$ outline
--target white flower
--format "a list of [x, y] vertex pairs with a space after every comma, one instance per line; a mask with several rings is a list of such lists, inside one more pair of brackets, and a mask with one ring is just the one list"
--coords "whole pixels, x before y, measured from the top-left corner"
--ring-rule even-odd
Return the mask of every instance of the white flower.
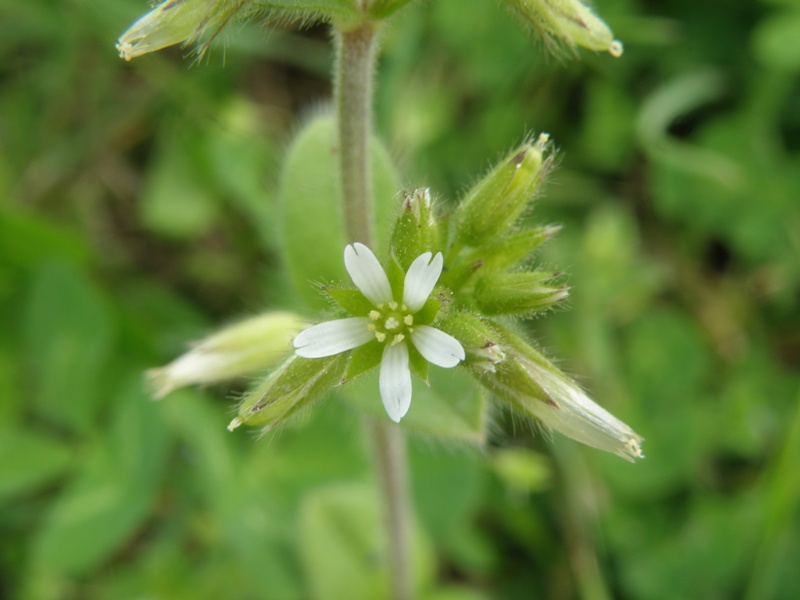
[[306, 329], [295, 338], [293, 343], [297, 355], [307, 358], [319, 358], [333, 355], [356, 348], [375, 339], [384, 346], [380, 365], [380, 392], [384, 407], [392, 420], [398, 422], [409, 410], [412, 392], [408, 342], [428, 361], [443, 368], [453, 368], [466, 357], [460, 342], [451, 336], [428, 325], [414, 323], [414, 315], [424, 306], [441, 274], [443, 266], [443, 254], [424, 253], [414, 260], [406, 273], [401, 297], [394, 294], [387, 276], [374, 254], [364, 244], [356, 243], [346, 247], [344, 253], [345, 266], [354, 283], [374, 308], [365, 316], [358, 316], [325, 322]]

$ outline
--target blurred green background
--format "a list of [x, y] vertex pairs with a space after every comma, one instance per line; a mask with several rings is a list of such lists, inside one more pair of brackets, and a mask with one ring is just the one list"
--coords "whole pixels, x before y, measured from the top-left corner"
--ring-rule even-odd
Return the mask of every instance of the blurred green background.
[[[647, 459], [634, 465], [540, 431], [503, 413], [494, 414], [485, 445], [415, 436], [411, 441], [418, 577], [423, 600], [624, 599], [794, 599], [800, 597], [800, 33], [799, 1], [601, 0], [598, 9], [627, 47], [622, 59], [582, 52], [582, 61], [553, 59], [491, 0], [433, 0], [401, 11], [385, 38], [376, 98], [378, 127], [409, 186], [428, 185], [450, 202], [530, 131], [548, 131], [560, 151], [559, 165], [531, 218], [565, 226], [537, 259], [569, 274], [570, 306], [532, 322], [531, 333], [602, 404], [644, 436]], [[305, 422], [265, 438], [225, 432], [236, 395], [248, 382], [175, 393], [160, 403], [149, 402], [141, 372], [172, 359], [211, 328], [269, 307], [291, 307], [292, 292], [279, 268], [275, 205], [281, 159], [294, 130], [330, 98], [328, 29], [236, 27], [202, 64], [193, 65], [178, 48], [124, 63], [113, 51], [116, 37], [147, 8], [143, 0], [0, 0], [0, 597], [19, 599], [162, 599], [377, 600], [384, 594], [378, 523], [368, 451], [358, 414], [338, 397], [324, 402]]]

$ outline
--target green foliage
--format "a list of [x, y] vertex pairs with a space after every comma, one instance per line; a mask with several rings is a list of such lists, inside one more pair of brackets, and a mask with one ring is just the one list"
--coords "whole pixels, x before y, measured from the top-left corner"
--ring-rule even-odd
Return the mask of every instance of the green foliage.
[[[535, 208], [535, 222], [563, 224], [560, 234], [539, 248], [539, 239], [519, 240], [518, 265], [566, 269], [570, 306], [525, 326], [591, 389], [594, 399], [644, 434], [647, 459], [633, 466], [565, 440], [553, 440], [499, 412], [480, 421], [484, 399], [470, 380], [432, 367], [430, 389], [417, 381], [410, 415], [412, 490], [430, 572], [419, 575], [423, 600], [554, 598], [730, 598], [786, 600], [798, 597], [800, 416], [798, 391], [800, 122], [798, 118], [796, 3], [597, 2], [598, 10], [627, 48], [620, 60], [583, 51], [581, 61], [550, 60], [494, 0], [412, 2], [394, 16], [385, 38], [377, 92], [378, 126], [410, 189], [428, 184], [442, 198], [460, 198], [487, 168], [534, 131], [549, 131], [560, 160]], [[206, 392], [178, 391], [157, 405], [148, 400], [139, 380], [143, 370], [167, 362], [222, 321], [272, 308], [320, 306], [324, 299], [307, 280], [347, 283], [338, 244], [329, 272], [282, 272], [285, 207], [277, 204], [277, 164], [300, 112], [327, 96], [328, 38], [323, 28], [301, 33], [234, 28], [221, 49], [193, 67], [177, 49], [126, 63], [115, 57], [113, 38], [147, 9], [140, 1], [1, 0], [0, 194], [0, 596], [23, 600], [53, 598], [308, 599], [341, 586], [342, 576], [318, 552], [335, 543], [337, 564], [376, 569], [364, 554], [377, 515], [364, 486], [371, 485], [370, 457], [353, 404], [381, 412], [374, 382], [365, 380], [337, 390], [302, 421], [262, 440], [224, 430], [246, 381]], [[334, 225], [290, 251], [309, 253], [324, 266]], [[395, 173], [382, 196], [388, 224], [401, 202]], [[322, 210], [316, 197], [298, 192], [298, 221]]]
[[[305, 305], [315, 308], [327, 307], [327, 300], [310, 282], [325, 283], [349, 282], [342, 257], [346, 241], [344, 218], [341, 211], [335, 122], [331, 116], [321, 116], [309, 121], [295, 138], [288, 152], [282, 174], [280, 220], [282, 248], [285, 262], [293, 282]], [[376, 198], [377, 248], [386, 248], [389, 226], [397, 209], [397, 176], [387, 152], [376, 139], [372, 147], [372, 159], [374, 171], [374, 191]]]

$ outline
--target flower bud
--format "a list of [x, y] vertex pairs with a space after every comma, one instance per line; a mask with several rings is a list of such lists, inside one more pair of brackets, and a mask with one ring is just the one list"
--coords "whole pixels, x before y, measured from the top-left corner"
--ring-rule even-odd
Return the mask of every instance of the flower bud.
[[480, 278], [475, 287], [475, 297], [479, 310], [485, 315], [528, 315], [535, 312], [547, 310], [568, 297], [568, 287], [561, 285], [547, 285], [547, 281], [553, 279], [557, 274], [535, 271], [533, 272], [503, 273], [489, 274]]
[[429, 188], [421, 188], [409, 193], [405, 193], [400, 213], [395, 224], [391, 240], [392, 250], [404, 272], [417, 257], [426, 252], [436, 252], [439, 248], [439, 228]]
[[268, 367], [291, 350], [291, 339], [309, 325], [295, 314], [287, 312], [269, 312], [239, 322], [220, 331], [195, 344], [190, 351], [163, 367], [149, 370], [146, 375], [153, 387], [156, 398], [161, 398], [177, 388], [193, 384], [209, 384], [256, 372]]
[[494, 241], [506, 233], [527, 207], [542, 179], [550, 161], [542, 158], [549, 136], [541, 133], [537, 141], [526, 143], [500, 163], [482, 180], [469, 191], [455, 213], [456, 233], [461, 242], [474, 246], [480, 246], [485, 243]]
[[578, 385], [559, 370], [541, 354], [517, 336], [493, 323], [495, 337], [504, 346], [505, 360], [497, 363], [493, 371], [472, 368], [472, 374], [489, 390], [516, 409], [538, 420], [544, 425], [584, 444], [616, 454], [630, 461], [636, 458], [643, 458], [640, 446], [643, 439], [628, 426], [588, 398]]
[[623, 49], [622, 43], [615, 39], [607, 24], [601, 19], [582, 0], [508, 0], [510, 6], [541, 34], [547, 38], [551, 37], [564, 42], [571, 47], [579, 46], [596, 51], [606, 51], [615, 57], [621, 56]]
[[246, 3], [241, 0], [164, 0], [133, 24], [119, 39], [116, 47], [121, 58], [127, 60], [180, 43], [194, 41], [208, 33], [212, 38], [218, 34], [224, 25], [228, 23]]
[[315, 359], [306, 359], [293, 354], [280, 367], [257, 386], [245, 394], [239, 407], [239, 414], [227, 427], [232, 431], [243, 424], [252, 426], [265, 425], [264, 432], [284, 423], [299, 410], [310, 405], [324, 394], [342, 381], [347, 358], [346, 354], [339, 354], [332, 356]]

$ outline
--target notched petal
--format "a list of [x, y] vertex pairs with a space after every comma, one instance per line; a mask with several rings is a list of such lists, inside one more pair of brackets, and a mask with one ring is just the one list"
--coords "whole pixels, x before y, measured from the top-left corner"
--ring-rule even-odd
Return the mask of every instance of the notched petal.
[[432, 327], [423, 325], [416, 328], [411, 337], [413, 344], [426, 360], [438, 366], [445, 368], [455, 367], [461, 361], [465, 359], [465, 350], [458, 340], [446, 333]]
[[378, 260], [368, 247], [360, 243], [346, 246], [344, 254], [345, 267], [354, 283], [367, 298], [376, 305], [387, 302], [392, 301], [392, 290], [387, 276]]
[[383, 404], [388, 415], [397, 424], [407, 412], [410, 406], [412, 392], [411, 375], [409, 367], [409, 356], [406, 344], [402, 343], [395, 345], [387, 345], [384, 350], [380, 370], [380, 391]]
[[368, 330], [369, 319], [364, 317], [352, 317], [344, 319], [324, 322], [309, 328], [298, 334], [293, 343], [296, 355], [307, 358], [319, 358], [334, 355], [357, 347], [370, 341], [374, 335]]
[[432, 253], [426, 252], [413, 261], [406, 274], [403, 295], [403, 301], [411, 312], [417, 312], [425, 303], [428, 299], [441, 274], [443, 267], [443, 257], [440, 251], [431, 259]]

